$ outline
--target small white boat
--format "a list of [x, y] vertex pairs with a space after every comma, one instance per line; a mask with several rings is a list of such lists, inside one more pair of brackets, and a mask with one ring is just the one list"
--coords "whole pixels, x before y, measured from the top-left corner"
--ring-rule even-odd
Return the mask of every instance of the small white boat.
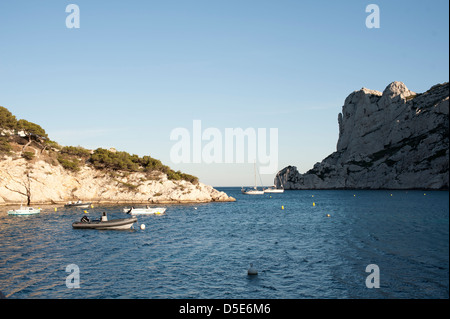
[[78, 202], [71, 202], [71, 201], [64, 205], [64, 207], [71, 207], [84, 208], [88, 208], [91, 204], [91, 202], [86, 203], [81, 201], [81, 200], [76, 201]]
[[277, 177], [281, 185], [281, 188], [277, 188], [275, 185], [264, 190], [265, 193], [282, 193], [284, 192], [284, 188], [281, 180], [278, 174], [277, 174], [276, 178]]
[[243, 194], [250, 195], [263, 195], [264, 193], [264, 191], [262, 190], [258, 190], [257, 188], [253, 189], [246, 189], [242, 188], [241, 191]]
[[278, 189], [274, 186], [272, 187], [270, 187], [266, 189], [264, 189], [264, 193], [283, 193], [284, 191], [284, 189], [280, 188], [282, 189]]
[[8, 211], [8, 214], [11, 215], [28, 215], [37, 214], [41, 212], [41, 210], [40, 208], [36, 209], [32, 207], [29, 207], [23, 208], [22, 205], [21, 205], [20, 209], [12, 210]]
[[166, 209], [167, 208], [161, 207], [151, 208], [147, 206], [148, 207], [142, 208], [135, 208], [133, 207], [129, 208], [125, 208], [124, 207], [123, 212], [133, 215], [138, 215], [151, 214], [160, 215], [165, 213]]

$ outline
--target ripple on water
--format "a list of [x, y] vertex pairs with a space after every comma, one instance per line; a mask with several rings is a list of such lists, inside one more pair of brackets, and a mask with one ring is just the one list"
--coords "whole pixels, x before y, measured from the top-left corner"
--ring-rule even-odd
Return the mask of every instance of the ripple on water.
[[[448, 206], [448, 192], [427, 192], [427, 196], [417, 196], [420, 192], [395, 192], [367, 191], [352, 192], [344, 191], [314, 191], [314, 199], [310, 191], [293, 191], [271, 196], [242, 196], [237, 189], [227, 189], [228, 194], [238, 199], [233, 203], [216, 203], [196, 205], [171, 205], [164, 216], [140, 216], [137, 223], [146, 225], [146, 230], [119, 231], [72, 230], [71, 223], [79, 219], [82, 214], [73, 210], [45, 211], [39, 215], [22, 218], [0, 214], [0, 288], [10, 298], [316, 298], [448, 298]], [[381, 288], [374, 290], [365, 288], [365, 267], [372, 263], [378, 264], [381, 274]], [[68, 264], [78, 264], [80, 271], [80, 289], [68, 289], [65, 284], [67, 274], [65, 270]], [[122, 218], [121, 207], [97, 207], [89, 212], [91, 217], [99, 217], [102, 211], [107, 211], [110, 218]], [[258, 270], [258, 276], [247, 276], [247, 270], [251, 262]]]

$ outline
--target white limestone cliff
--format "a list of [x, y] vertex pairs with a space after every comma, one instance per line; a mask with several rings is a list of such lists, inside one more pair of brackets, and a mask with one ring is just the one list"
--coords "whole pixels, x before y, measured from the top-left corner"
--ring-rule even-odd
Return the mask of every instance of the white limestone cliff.
[[168, 180], [166, 175], [161, 173], [158, 179], [150, 180], [142, 173], [130, 173], [125, 176], [119, 176], [113, 177], [101, 170], [97, 170], [89, 165], [82, 166], [79, 172], [71, 172], [58, 165], [52, 165], [42, 160], [30, 162], [20, 157], [15, 159], [10, 156], [0, 161], [0, 205], [27, 203], [26, 188], [30, 189], [32, 204], [60, 204], [76, 200], [90, 201], [98, 203], [186, 203], [235, 201], [235, 199], [222, 192], [202, 183], [194, 184], [184, 180], [176, 181]]
[[382, 93], [364, 88], [349, 95], [346, 99], [338, 118], [339, 128], [339, 137], [336, 151], [305, 173], [301, 175], [294, 166], [289, 166], [280, 171], [274, 179], [275, 185], [282, 183], [285, 189], [449, 189], [449, 83], [435, 85], [426, 92], [419, 94], [412, 92], [401, 82], [392, 82]]

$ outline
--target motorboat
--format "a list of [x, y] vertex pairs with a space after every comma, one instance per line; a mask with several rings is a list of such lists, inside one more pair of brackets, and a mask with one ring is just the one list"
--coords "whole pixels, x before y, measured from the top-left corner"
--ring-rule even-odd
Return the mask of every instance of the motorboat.
[[284, 191], [284, 189], [283, 188], [279, 189], [278, 189], [274, 186], [272, 187], [271, 187], [264, 189], [264, 193], [283, 193]]
[[260, 195], [264, 194], [264, 191], [262, 190], [258, 190], [257, 188], [251, 189], [246, 189], [242, 188], [241, 191], [243, 194], [250, 195]]
[[161, 207], [152, 208], [147, 206], [144, 208], [133, 208], [135, 207], [128, 208], [124, 208], [123, 211], [125, 213], [133, 215], [138, 215], [151, 214], [160, 215], [165, 213], [166, 209], [167, 208]]
[[20, 208], [21, 209], [11, 210], [7, 212], [10, 215], [28, 215], [37, 214], [41, 212], [41, 208], [35, 209], [37, 208], [29, 207], [24, 208], [23, 209], [22, 204]]
[[281, 188], [277, 188], [275, 185], [264, 190], [265, 193], [282, 193], [284, 192], [284, 188], [281, 180], [278, 174], [277, 173], [277, 177], [281, 185]]
[[75, 202], [71, 202], [71, 201], [64, 205], [64, 207], [69, 207], [84, 208], [88, 208], [91, 204], [91, 202], [83, 202], [80, 200], [79, 200]]
[[79, 222], [72, 223], [72, 227], [75, 229], [88, 229], [109, 230], [121, 230], [130, 229], [133, 224], [137, 222], [137, 218], [135, 217], [127, 218], [123, 218], [108, 220], [105, 213], [104, 213], [101, 219], [91, 221], [87, 216], [83, 216]]

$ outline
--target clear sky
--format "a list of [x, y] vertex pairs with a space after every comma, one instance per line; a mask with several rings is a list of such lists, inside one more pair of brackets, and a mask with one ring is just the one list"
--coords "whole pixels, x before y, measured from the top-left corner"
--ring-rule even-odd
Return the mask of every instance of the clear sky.
[[[253, 163], [239, 164], [173, 163], [169, 152], [176, 142], [169, 139], [174, 128], [185, 128], [192, 133], [193, 120], [201, 120], [203, 129], [213, 127], [224, 133], [226, 128], [278, 128], [278, 170], [292, 164], [303, 173], [335, 150], [338, 137], [338, 114], [348, 94], [363, 87], [382, 91], [391, 81], [402, 81], [414, 92], [423, 92], [435, 84], [449, 81], [449, 5], [447, 0], [421, 1], [384, 1], [216, 0], [114, 1], [58, 0], [26, 1], [0, 1], [0, 103], [15, 115], [41, 125], [52, 139], [63, 145], [78, 145], [88, 148], [111, 147], [141, 156], [150, 155], [173, 168], [198, 176], [202, 182], [216, 186], [247, 186], [253, 184]], [[66, 28], [66, 5], [76, 3], [80, 10], [80, 28]], [[380, 10], [380, 28], [366, 28], [366, 5], [377, 4]], [[275, 174], [262, 175], [264, 185], [271, 185]]]

